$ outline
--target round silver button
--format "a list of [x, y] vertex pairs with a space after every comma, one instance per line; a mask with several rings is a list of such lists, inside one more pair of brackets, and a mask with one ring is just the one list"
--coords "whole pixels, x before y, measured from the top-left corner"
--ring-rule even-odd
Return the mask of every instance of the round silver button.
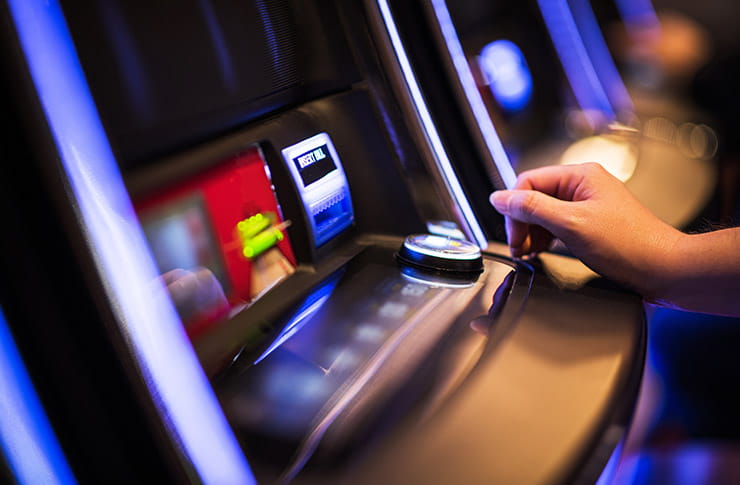
[[398, 259], [403, 264], [434, 272], [458, 274], [464, 276], [476, 275], [484, 270], [480, 248], [471, 242], [430, 234], [417, 234], [408, 236], [397, 254]]

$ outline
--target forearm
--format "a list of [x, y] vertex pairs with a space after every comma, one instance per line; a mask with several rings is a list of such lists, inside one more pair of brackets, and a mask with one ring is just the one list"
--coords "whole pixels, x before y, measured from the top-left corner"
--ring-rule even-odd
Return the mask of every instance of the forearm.
[[733, 316], [740, 316], [740, 228], [731, 228], [707, 233], [680, 236], [673, 248], [667, 249], [665, 257], [659, 264], [657, 271], [662, 272], [655, 287], [646, 289], [644, 296], [649, 300], [664, 305], [680, 308], [686, 310]]
[[560, 239], [574, 255], [595, 271], [639, 292], [646, 300], [691, 311], [740, 316], [740, 228], [728, 229], [697, 235], [687, 235], [660, 220], [640, 203], [623, 184], [598, 165], [592, 164], [545, 167], [520, 174], [515, 189], [493, 192], [491, 201], [495, 208], [507, 218], [508, 242], [515, 257], [545, 250], [554, 237]]

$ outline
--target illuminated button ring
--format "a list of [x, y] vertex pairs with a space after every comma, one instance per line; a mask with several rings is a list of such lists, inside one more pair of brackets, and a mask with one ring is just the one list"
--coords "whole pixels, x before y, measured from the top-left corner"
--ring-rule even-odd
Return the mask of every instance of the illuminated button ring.
[[467, 278], [474, 278], [483, 271], [483, 263], [480, 248], [474, 244], [467, 241], [453, 239], [441, 236], [425, 234], [407, 236], [397, 255], [397, 259], [403, 264], [432, 273]]

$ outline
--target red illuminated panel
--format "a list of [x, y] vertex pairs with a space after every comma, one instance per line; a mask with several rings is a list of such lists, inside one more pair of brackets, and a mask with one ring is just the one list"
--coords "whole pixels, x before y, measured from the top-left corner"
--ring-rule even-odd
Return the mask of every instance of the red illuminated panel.
[[[231, 307], [249, 302], [293, 271], [296, 263], [283, 220], [264, 161], [259, 150], [255, 147], [241, 153], [211, 169], [155, 196], [137, 203], [136, 207], [155, 258], [163, 274], [178, 269], [191, 271], [199, 267], [208, 268], [222, 285], [224, 295]], [[266, 229], [249, 241], [236, 229], [239, 223], [259, 215], [269, 219], [269, 224], [257, 227]]]

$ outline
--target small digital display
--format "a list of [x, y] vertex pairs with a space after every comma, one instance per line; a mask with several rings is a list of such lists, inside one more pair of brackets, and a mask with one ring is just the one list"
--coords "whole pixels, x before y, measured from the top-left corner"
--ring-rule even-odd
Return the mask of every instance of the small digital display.
[[348, 181], [345, 175], [340, 157], [327, 133], [320, 133], [282, 149], [282, 155], [285, 163], [290, 171], [301, 197], [316, 247], [320, 246], [339, 234], [353, 223], [354, 217]]
[[337, 167], [326, 144], [318, 147], [300, 155], [294, 158], [293, 161], [299, 173], [304, 185], [307, 186], [320, 179], [335, 170]]

